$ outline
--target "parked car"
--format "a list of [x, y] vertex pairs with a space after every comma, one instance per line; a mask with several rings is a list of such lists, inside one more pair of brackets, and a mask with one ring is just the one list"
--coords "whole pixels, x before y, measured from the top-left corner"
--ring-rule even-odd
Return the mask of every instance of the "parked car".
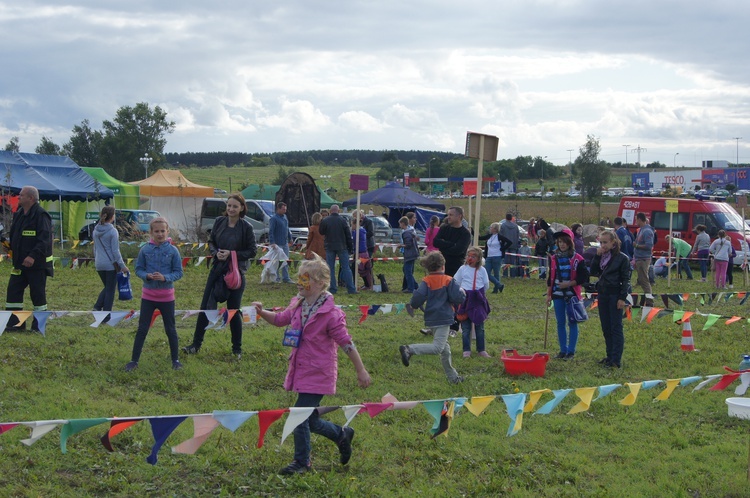
[[387, 243], [391, 242], [393, 235], [393, 231], [387, 220], [381, 216], [367, 216], [373, 223], [375, 235], [374, 234], [374, 239], [376, 243]]
[[[120, 237], [124, 239], [140, 237], [144, 233], [148, 233], [150, 229], [149, 223], [155, 218], [161, 216], [159, 212], [151, 210], [136, 210], [124, 209], [115, 211], [115, 226], [118, 230]], [[92, 236], [94, 228], [98, 222], [94, 222], [83, 227], [79, 232], [78, 236], [79, 240], [92, 240]]]

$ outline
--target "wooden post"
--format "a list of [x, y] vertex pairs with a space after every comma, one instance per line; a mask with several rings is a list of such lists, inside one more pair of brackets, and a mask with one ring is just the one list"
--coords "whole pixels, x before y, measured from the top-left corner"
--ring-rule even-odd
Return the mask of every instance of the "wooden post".
[[484, 134], [480, 136], [477, 181], [477, 187], [475, 205], [475, 219], [474, 226], [473, 245], [477, 247], [480, 228], [481, 200], [483, 169], [485, 138]]

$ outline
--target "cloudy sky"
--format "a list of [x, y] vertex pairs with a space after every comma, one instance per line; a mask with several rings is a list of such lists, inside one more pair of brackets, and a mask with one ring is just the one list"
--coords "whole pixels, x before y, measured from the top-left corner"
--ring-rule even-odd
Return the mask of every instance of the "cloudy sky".
[[750, 163], [750, 38], [745, 30], [750, 23], [750, 3], [734, 1], [550, 0], [377, 0], [294, 0], [284, 1], [234, 0], [84, 1], [0, 1], [0, 52], [4, 66], [0, 83], [0, 147], [18, 135], [22, 151], [33, 151], [43, 135], [62, 145], [75, 125], [87, 118], [96, 129], [120, 107], [144, 102], [164, 108], [177, 128], [168, 138], [167, 152], [220, 151], [265, 152], [316, 149], [414, 149], [462, 152], [467, 130], [499, 136], [499, 158], [538, 154], [557, 164], [565, 164], [591, 134], [600, 139], [603, 160], [624, 161], [635, 162], [639, 145], [643, 162], [696, 166], [708, 158], [735, 161]]

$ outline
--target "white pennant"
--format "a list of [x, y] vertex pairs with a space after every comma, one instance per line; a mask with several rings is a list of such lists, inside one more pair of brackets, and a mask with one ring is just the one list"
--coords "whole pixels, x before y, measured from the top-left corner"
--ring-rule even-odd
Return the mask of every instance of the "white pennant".
[[287, 437], [291, 434], [296, 427], [307, 420], [315, 409], [315, 407], [289, 407], [290, 411], [284, 426], [281, 442], [282, 446]]

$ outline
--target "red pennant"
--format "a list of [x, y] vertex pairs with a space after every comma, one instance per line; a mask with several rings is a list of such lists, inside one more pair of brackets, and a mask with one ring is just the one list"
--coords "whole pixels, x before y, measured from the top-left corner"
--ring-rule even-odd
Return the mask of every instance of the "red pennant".
[[387, 410], [393, 406], [393, 403], [363, 403], [364, 407], [360, 409], [360, 413], [367, 412], [370, 417], [373, 418], [383, 411]]
[[738, 316], [733, 316], [725, 322], [726, 325], [742, 320], [742, 317]]
[[161, 313], [159, 309], [155, 310], [152, 316], [151, 322], [150, 323], [149, 328], [153, 327], [155, 321], [157, 317], [161, 316]]
[[358, 306], [362, 314], [362, 315], [358, 323], [360, 324], [364, 322], [367, 318], [368, 315], [369, 305], [362, 305]]
[[19, 425], [18, 423], [8, 423], [4, 424], [0, 424], [0, 434], [4, 434], [3, 433], [8, 431]]
[[662, 309], [654, 307], [652, 309], [647, 316], [647, 323], [651, 324], [653, 318], [657, 316], [660, 311], [662, 311]]
[[740, 377], [741, 373], [730, 373], [723, 376], [720, 381], [709, 389], [711, 391], [718, 391], [723, 390], [736, 380], [736, 379]]
[[130, 419], [126, 420], [115, 420], [111, 421], [111, 427], [100, 439], [103, 445], [108, 451], [113, 452], [114, 450], [111, 444], [111, 438], [115, 436], [123, 431], [128, 428], [142, 420], [143, 419]]
[[283, 414], [289, 411], [288, 409], [280, 409], [278, 410], [274, 410], [260, 411], [258, 414], [259, 426], [260, 430], [258, 439], [257, 448], [261, 448], [264, 443], [264, 437], [269, 427], [276, 421], [283, 416]]
[[626, 319], [629, 321], [632, 321], [632, 313], [631, 308], [630, 306], [626, 306], [625, 310], [626, 315]]
[[186, 268], [188, 263], [192, 258], [190, 257], [185, 257], [183, 258], [182, 259], [182, 266], [184, 270]]

